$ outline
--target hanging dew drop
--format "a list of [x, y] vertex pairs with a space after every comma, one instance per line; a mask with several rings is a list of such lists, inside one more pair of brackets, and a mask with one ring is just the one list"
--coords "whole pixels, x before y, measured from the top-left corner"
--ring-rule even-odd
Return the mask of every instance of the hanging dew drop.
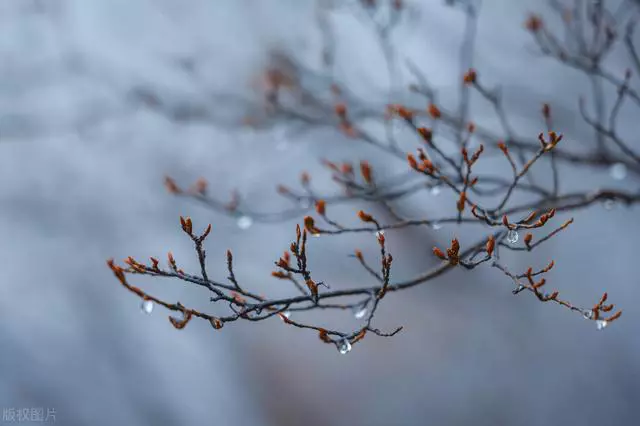
[[244, 215], [246, 216], [241, 216], [237, 221], [237, 225], [241, 230], [245, 230], [251, 227], [253, 223], [253, 219], [251, 217]]
[[593, 312], [592, 310], [588, 310], [584, 312], [583, 313], [583, 318], [588, 319], [586, 320], [591, 320], [593, 316]]
[[306, 210], [310, 208], [311, 208], [312, 204], [311, 200], [310, 200], [306, 198], [303, 198], [299, 200], [298, 204], [300, 208]]
[[627, 168], [625, 164], [621, 163], [617, 163], [613, 165], [612, 165], [609, 170], [610, 176], [615, 180], [622, 180], [626, 178], [627, 174]]
[[172, 316], [176, 321], [180, 322], [184, 321], [184, 312], [182, 311], [176, 311]]
[[607, 199], [603, 201], [602, 204], [605, 210], [612, 210], [615, 206], [615, 201], [612, 199]]
[[519, 239], [519, 235], [517, 231], [515, 230], [509, 230], [509, 231], [506, 238], [509, 243], [511, 244], [515, 244], [517, 243]]
[[602, 330], [607, 327], [608, 323], [606, 320], [597, 320], [596, 323], [597, 330]]
[[141, 304], [141, 311], [146, 314], [151, 314], [153, 310], [154, 306], [153, 301], [149, 300], [143, 300]]
[[367, 313], [367, 309], [368, 308], [364, 307], [355, 312], [354, 316], [356, 319], [360, 319], [364, 318]]
[[339, 345], [339, 350], [340, 354], [346, 354], [350, 352], [352, 348], [351, 343], [347, 340], [349, 339], [343, 339], [341, 343]]

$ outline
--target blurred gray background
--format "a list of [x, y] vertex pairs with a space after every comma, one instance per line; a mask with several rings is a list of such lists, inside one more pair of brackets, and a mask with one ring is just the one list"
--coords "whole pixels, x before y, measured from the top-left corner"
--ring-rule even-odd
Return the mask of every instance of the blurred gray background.
[[[269, 278], [273, 263], [288, 245], [296, 220], [240, 230], [233, 219], [167, 193], [161, 181], [169, 174], [184, 186], [202, 176], [210, 181], [213, 194], [223, 200], [236, 188], [250, 207], [273, 212], [290, 206], [274, 192], [277, 182], [295, 187], [298, 174], [308, 169], [319, 192], [337, 191], [316, 159], [368, 160], [386, 175], [403, 168], [329, 130], [290, 136], [285, 127], [252, 130], [232, 125], [228, 117], [241, 117], [244, 103], [230, 100], [251, 97], [250, 83], [273, 49], [286, 51], [311, 68], [317, 63], [321, 46], [313, 1], [296, 0], [110, 0], [3, 0], [0, 4], [0, 255], [2, 267], [1, 306], [0, 407], [56, 409], [56, 423], [66, 425], [498, 425], [607, 425], [640, 423], [640, 368], [638, 251], [639, 208], [593, 206], [576, 214], [575, 225], [536, 254], [513, 257], [509, 264], [515, 271], [557, 260], [547, 284], [578, 305], [592, 305], [605, 290], [625, 315], [602, 332], [579, 316], [524, 295], [512, 296], [510, 282], [493, 268], [454, 272], [431, 283], [386, 297], [376, 318], [379, 329], [406, 328], [391, 339], [368, 337], [345, 357], [311, 333], [285, 326], [278, 318], [258, 324], [231, 323], [218, 333], [200, 320], [179, 331], [172, 328], [163, 309], [144, 316], [135, 297], [122, 289], [104, 263], [107, 258], [165, 256], [170, 249], [184, 269], [195, 270], [196, 260], [189, 240], [180, 232], [178, 216], [192, 216], [196, 229], [214, 223], [207, 247], [211, 276], [225, 278], [224, 252], [228, 247], [235, 253], [237, 277], [258, 293], [284, 293], [283, 283]], [[475, 65], [489, 86], [502, 83], [509, 113], [519, 134], [534, 136], [541, 130], [540, 102], [550, 102], [568, 147], [594, 143], [576, 111], [577, 96], [589, 93], [585, 77], [538, 55], [522, 24], [528, 11], [549, 12], [543, 1], [485, 0], [479, 22]], [[439, 0], [407, 1], [413, 13], [391, 36], [396, 49], [419, 65], [448, 107], [456, 104], [463, 16]], [[369, 29], [346, 12], [334, 17], [339, 43], [336, 73], [355, 93], [384, 103], [388, 80], [384, 61]], [[349, 236], [311, 240], [312, 270], [335, 288], [374, 284], [348, 256], [356, 247], [375, 254], [373, 235]], [[463, 245], [476, 239], [474, 232], [447, 226], [439, 230], [413, 229], [386, 234], [395, 259], [392, 279], [402, 281], [435, 264], [430, 250], [457, 235]], [[174, 281], [133, 279], [133, 283], [167, 299], [206, 310], [209, 294]], [[638, 191], [637, 176], [614, 182], [605, 170], [583, 172], [565, 169], [562, 189], [615, 187]], [[424, 193], [404, 210], [411, 215], [436, 216], [453, 208], [453, 197]], [[141, 90], [154, 93], [164, 107], [189, 113], [175, 114], [134, 101]], [[621, 123], [628, 135], [637, 134], [637, 111], [629, 110]], [[476, 102], [471, 118], [492, 122], [488, 105]], [[337, 217], [356, 223], [354, 213], [363, 205], [337, 208]], [[325, 320], [349, 328], [358, 323], [346, 313]], [[402, 135], [405, 150], [416, 149], [414, 135]], [[509, 172], [500, 157], [494, 163]]]

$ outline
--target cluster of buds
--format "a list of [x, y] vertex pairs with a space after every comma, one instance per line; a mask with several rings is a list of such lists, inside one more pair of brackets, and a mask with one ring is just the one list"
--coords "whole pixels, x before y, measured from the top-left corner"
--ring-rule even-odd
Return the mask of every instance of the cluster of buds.
[[555, 131], [549, 131], [548, 134], [549, 139], [550, 140], [546, 141], [542, 132], [537, 136], [545, 152], [552, 150], [558, 143], [562, 140], [563, 136], [562, 134], [558, 135]]
[[387, 105], [387, 117], [391, 117], [395, 115], [400, 117], [407, 121], [412, 121], [414, 117], [414, 112], [404, 106], [397, 104]]
[[609, 295], [605, 292], [602, 296], [598, 303], [595, 304], [592, 309], [591, 319], [596, 320], [604, 321], [605, 323], [609, 323], [617, 319], [622, 315], [622, 311], [618, 311], [612, 315], [605, 319], [600, 313], [607, 313], [613, 310], [615, 304], [610, 304], [604, 305]]
[[353, 138], [357, 136], [356, 130], [352, 123], [348, 117], [347, 105], [341, 102], [335, 105], [334, 109], [337, 116], [339, 120], [339, 127], [342, 132], [346, 135]]
[[461, 150], [462, 155], [466, 165], [467, 165], [469, 169], [473, 166], [483, 152], [485, 147], [481, 143], [479, 147], [470, 158], [468, 155], [468, 152], [465, 146]]
[[460, 260], [459, 256], [460, 246], [459, 241], [455, 237], [451, 243], [450, 247], [446, 249], [446, 255], [442, 250], [437, 247], [434, 247], [433, 250], [434, 255], [443, 260], [447, 260], [451, 266], [455, 266], [459, 264]]
[[[407, 155], [407, 160], [410, 167], [415, 170], [426, 174], [431, 175], [437, 170], [435, 166], [427, 156], [423, 149], [419, 148], [418, 150], [418, 161], [414, 155], [410, 154]], [[420, 160], [420, 163], [417, 162]]]

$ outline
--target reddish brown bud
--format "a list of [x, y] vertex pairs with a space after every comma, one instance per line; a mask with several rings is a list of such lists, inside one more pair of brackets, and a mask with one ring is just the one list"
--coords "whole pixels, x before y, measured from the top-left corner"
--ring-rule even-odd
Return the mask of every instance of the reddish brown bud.
[[332, 343], [332, 341], [328, 334], [327, 330], [322, 328], [320, 329], [319, 330], [319, 339], [326, 343]]
[[204, 232], [201, 236], [200, 239], [203, 240], [208, 236], [211, 231], [213, 225], [209, 224], [208, 225]]
[[545, 119], [549, 119], [550, 117], [551, 112], [549, 104], [545, 103], [544, 103], [542, 107], [542, 114]]
[[372, 183], [372, 171], [371, 167], [369, 163], [365, 161], [361, 161], [360, 164], [360, 168], [361, 174], [363, 178], [366, 183]]
[[434, 119], [438, 119], [441, 118], [441, 112], [438, 107], [434, 104], [430, 104], [428, 108], [428, 112], [430, 116]]
[[317, 200], [315, 206], [316, 210], [319, 215], [324, 216], [325, 214], [325, 212], [326, 204], [324, 200]]
[[491, 235], [488, 240], [485, 248], [487, 252], [488, 256], [492, 256], [495, 246], [495, 240], [493, 235]]
[[354, 338], [351, 342], [353, 344], [354, 344], [361, 340], [365, 337], [366, 333], [366, 328], [363, 328]]
[[165, 186], [168, 192], [174, 194], [179, 194], [182, 192], [175, 182], [171, 177], [167, 176], [165, 178]]
[[609, 323], [614, 321], [615, 320], [616, 320], [621, 316], [622, 312], [623, 311], [619, 311], [607, 319], [607, 320]]
[[282, 195], [289, 194], [290, 192], [290, 190], [286, 187], [283, 185], [277, 185], [277, 187], [276, 188], [278, 193]]
[[434, 255], [438, 257], [443, 260], [446, 260], [447, 258], [443, 251], [436, 247], [434, 247], [433, 250]]
[[423, 127], [419, 127], [417, 130], [426, 142], [431, 143], [433, 137], [433, 133], [431, 129]]
[[311, 279], [307, 279], [305, 282], [311, 293], [314, 298], [317, 298], [318, 294], [318, 287], [316, 283]]
[[529, 223], [536, 217], [537, 213], [537, 211], [534, 211], [528, 215], [523, 221], [525, 224]]
[[307, 185], [310, 181], [310, 176], [307, 171], [303, 172], [302, 172], [300, 177], [300, 181], [302, 184], [303, 185]]
[[460, 193], [460, 195], [459, 199], [457, 203], [457, 208], [458, 212], [463, 212], [465, 207], [466, 201], [466, 191], [465, 193], [464, 191]]
[[408, 154], [407, 157], [408, 162], [411, 168], [413, 169], [417, 169], [419, 167], [415, 158], [412, 154]]
[[525, 23], [525, 27], [530, 31], [534, 33], [538, 32], [542, 27], [543, 26], [543, 22], [541, 18], [537, 15], [534, 14], [530, 15]]
[[533, 234], [531, 233], [527, 233], [524, 238], [524, 242], [527, 247], [530, 247], [530, 244], [532, 240], [533, 236]]
[[309, 232], [313, 234], [316, 230], [315, 226], [315, 222], [312, 216], [305, 216], [304, 219], [304, 223], [305, 229]]
[[192, 235], [192, 221], [188, 216], [186, 219], [181, 216], [180, 215], [180, 220], [183, 231], [189, 235]]
[[469, 133], [473, 133], [475, 130], [475, 124], [473, 122], [469, 122], [467, 125], [467, 130]]
[[154, 270], [158, 270], [159, 268], [158, 269], [159, 260], [157, 258], [151, 257], [150, 258], [150, 259], [152, 263], [152, 267]]
[[208, 184], [207, 180], [201, 177], [195, 182], [194, 188], [196, 193], [197, 193], [203, 196], [206, 194], [207, 190]]
[[504, 142], [498, 142], [497, 147], [506, 155], [508, 155], [508, 149]]
[[357, 214], [361, 221], [362, 220], [364, 222], [372, 222], [374, 221], [372, 216], [366, 213], [362, 210], [359, 210]]
[[465, 74], [463, 78], [464, 83], [468, 85], [472, 84], [476, 82], [477, 74], [475, 70], [473, 69], [469, 69]]

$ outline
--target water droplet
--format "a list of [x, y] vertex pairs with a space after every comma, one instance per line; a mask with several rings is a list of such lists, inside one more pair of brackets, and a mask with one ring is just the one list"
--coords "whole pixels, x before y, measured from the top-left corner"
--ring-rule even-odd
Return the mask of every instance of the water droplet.
[[588, 319], [586, 320], [591, 320], [593, 316], [593, 312], [592, 310], [588, 310], [584, 312], [583, 313], [583, 318]]
[[143, 300], [141, 304], [141, 311], [146, 314], [151, 314], [153, 310], [154, 306], [153, 301], [149, 300]]
[[435, 186], [431, 188], [430, 193], [432, 196], [436, 196], [440, 194], [441, 190], [439, 186]]
[[517, 243], [519, 239], [519, 235], [517, 231], [515, 230], [509, 230], [509, 231], [506, 238], [508, 242], [512, 244], [516, 244]]
[[339, 350], [340, 354], [346, 354], [351, 351], [352, 347], [348, 339], [343, 339], [339, 345]]
[[180, 322], [184, 321], [184, 312], [182, 311], [175, 311], [172, 315], [172, 317], [176, 320]]
[[291, 312], [287, 310], [287, 311], [282, 312], [282, 315], [287, 318], [290, 318], [291, 314]]
[[313, 204], [311, 200], [307, 198], [303, 198], [299, 200], [298, 204], [301, 209], [306, 209], [304, 210], [311, 208], [312, 204]]
[[621, 163], [616, 163], [610, 167], [609, 172], [611, 177], [616, 180], [622, 180], [626, 178], [627, 174], [627, 168], [625, 164]]
[[605, 210], [612, 210], [615, 206], [615, 201], [612, 199], [605, 199], [602, 203], [603, 206]]
[[241, 216], [237, 221], [237, 225], [240, 229], [245, 230], [252, 226], [254, 220], [250, 217], [245, 215], [246, 216]]
[[319, 233], [314, 233], [310, 235], [314, 236], [312, 237], [318, 238], [322, 235]]
[[519, 284], [516, 289], [515, 288], [512, 292], [513, 294], [517, 294], [524, 290], [525, 288], [525, 286], [521, 284]]
[[607, 327], [608, 323], [606, 320], [597, 320], [596, 323], [597, 330], [602, 330]]
[[438, 230], [442, 228], [442, 225], [439, 223], [437, 222], [435, 222], [431, 224], [431, 228], [434, 230]]
[[360, 319], [364, 318], [368, 311], [366, 307], [364, 307], [355, 312], [354, 316], [356, 319]]

